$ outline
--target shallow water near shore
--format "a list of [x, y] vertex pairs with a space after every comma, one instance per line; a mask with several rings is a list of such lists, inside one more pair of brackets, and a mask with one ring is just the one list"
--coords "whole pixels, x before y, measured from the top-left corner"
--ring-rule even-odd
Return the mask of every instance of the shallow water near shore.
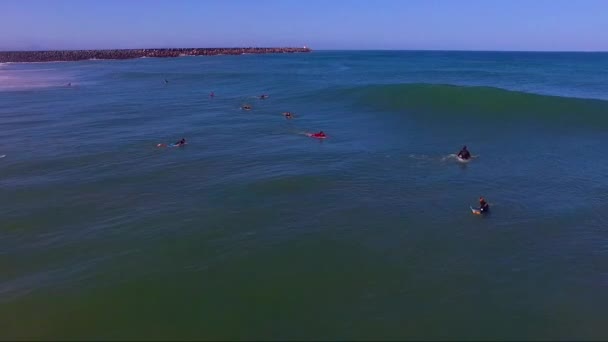
[[[368, 52], [316, 51], [310, 54], [221, 56], [0, 65], [0, 218], [0, 339], [607, 339], [608, 233], [608, 53]], [[469, 208], [483, 194], [492, 205], [490, 216], [472, 216]], [[476, 158], [465, 165], [448, 157], [466, 144]], [[157, 143], [172, 143], [184, 137], [189, 141], [184, 148], [156, 148]], [[326, 140], [310, 139], [305, 132], [326, 131]], [[296, 118], [286, 121], [281, 112], [294, 111]], [[249, 103], [252, 111], [239, 109]]]

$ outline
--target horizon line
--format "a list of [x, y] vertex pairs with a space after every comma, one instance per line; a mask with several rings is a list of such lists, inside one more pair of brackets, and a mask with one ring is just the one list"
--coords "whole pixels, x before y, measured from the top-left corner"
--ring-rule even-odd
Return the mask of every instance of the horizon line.
[[543, 53], [608, 53], [608, 50], [496, 50], [474, 49], [312, 49], [310, 50], [317, 51], [399, 51], [422, 52], [520, 52]]
[[253, 46], [219, 47], [152, 47], [120, 48], [102, 48], [86, 49], [78, 48], [56, 49], [28, 49], [24, 50], [4, 49], [0, 48], [0, 52], [36, 52], [59, 51], [96, 51], [119, 50], [152, 50], [175, 49], [263, 49], [296, 48], [300, 49], [304, 48], [313, 51], [335, 52], [346, 51], [382, 51], [432, 52], [503, 52], [507, 53], [511, 52], [526, 53], [608, 53], [608, 50], [519, 50], [499, 49], [495, 50], [487, 49], [419, 49], [397, 48], [348, 48], [340, 49], [324, 48], [314, 49], [307, 45], [298, 47], [294, 46]]

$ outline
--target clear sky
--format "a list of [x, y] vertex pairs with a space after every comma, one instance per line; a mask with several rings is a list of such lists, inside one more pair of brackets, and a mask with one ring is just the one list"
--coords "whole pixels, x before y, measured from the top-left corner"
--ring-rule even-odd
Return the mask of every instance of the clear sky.
[[0, 0], [0, 50], [190, 47], [274, 46], [308, 46], [314, 49], [431, 49], [454, 50], [513, 50], [608, 51], [608, 0], [180, 0], [167, 1], [105, 0]]

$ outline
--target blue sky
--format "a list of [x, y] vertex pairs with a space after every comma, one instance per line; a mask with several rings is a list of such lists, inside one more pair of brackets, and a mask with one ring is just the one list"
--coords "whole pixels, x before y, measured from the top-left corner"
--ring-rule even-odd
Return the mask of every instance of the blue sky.
[[101, 0], [97, 1], [85, 0], [0, 0], [0, 50], [127, 48], [267, 46], [298, 46], [307, 45], [315, 49], [394, 49], [592, 51], [608, 51], [608, 0], [333, 0], [179, 0], [169, 1]]

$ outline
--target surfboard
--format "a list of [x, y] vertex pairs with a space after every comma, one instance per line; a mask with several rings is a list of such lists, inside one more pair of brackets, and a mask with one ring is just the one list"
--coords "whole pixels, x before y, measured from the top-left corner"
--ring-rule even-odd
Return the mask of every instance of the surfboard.
[[482, 212], [479, 209], [473, 208], [471, 205], [470, 208], [473, 214], [476, 215], [481, 215]]
[[173, 143], [174, 144], [168, 144], [161, 143], [157, 144], [158, 149], [159, 148], [166, 147], [180, 147], [185, 145], [188, 143], [186, 143], [182, 145], [177, 144]]

